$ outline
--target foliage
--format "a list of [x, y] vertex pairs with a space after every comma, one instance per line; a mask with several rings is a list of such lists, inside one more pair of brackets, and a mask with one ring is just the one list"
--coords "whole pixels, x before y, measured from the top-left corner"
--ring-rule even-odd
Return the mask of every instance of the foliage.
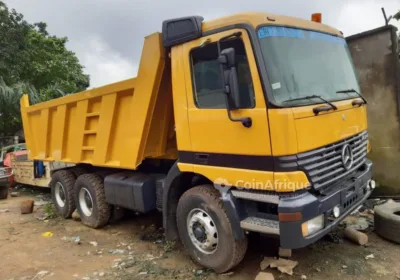
[[174, 241], [166, 241], [163, 247], [165, 253], [168, 253], [172, 251], [176, 248], [176, 242]]
[[4, 135], [9, 135], [16, 132], [17, 130], [21, 128], [21, 118], [19, 102], [20, 99], [24, 93], [28, 94], [31, 104], [42, 102], [56, 97], [60, 97], [65, 95], [63, 91], [59, 89], [56, 85], [52, 86], [40, 91], [36, 90], [32, 85], [25, 83], [21, 82], [17, 83], [12, 86], [8, 86], [5, 82], [1, 76], [0, 78], [0, 134], [2, 131]]
[[81, 66], [78, 59], [73, 52], [67, 50], [65, 46], [68, 38], [58, 38], [54, 36], [44, 36], [45, 33], [41, 33], [33, 29], [27, 36], [28, 49], [29, 49], [26, 56], [29, 61], [21, 71], [20, 75], [24, 81], [28, 82], [39, 89], [45, 88], [55, 84], [65, 92], [73, 92], [85, 90], [89, 85], [89, 81], [88, 76], [83, 74]]
[[89, 77], [83, 73], [83, 68], [80, 64], [75, 54], [66, 48], [66, 44], [68, 40], [66, 37], [59, 38], [48, 33], [46, 23], [41, 22], [33, 24], [29, 24], [23, 19], [23, 15], [18, 13], [13, 9], [10, 11], [4, 3], [0, 0], [0, 39], [0, 74], [8, 85], [20, 82], [24, 82], [32, 84], [36, 89], [41, 89], [56, 83], [66, 92], [74, 92], [86, 89], [89, 85]]
[[7, 7], [5, 3], [0, 0], [0, 77], [2, 77], [0, 81], [0, 135], [11, 135], [21, 128], [21, 121], [19, 109], [19, 99], [24, 92], [28, 93], [32, 103], [43, 101], [62, 96], [66, 93], [71, 93], [85, 90], [89, 85], [89, 76], [83, 73], [83, 68], [75, 54], [66, 48], [67, 38], [52, 36], [48, 33], [46, 23], [42, 22], [31, 24], [24, 20], [23, 15]]
[[400, 10], [395, 14], [394, 13], [393, 18], [397, 20], [400, 20]]
[[58, 217], [57, 211], [56, 210], [53, 204], [52, 203], [49, 203], [45, 204], [44, 208], [44, 212], [46, 216], [46, 219], [53, 219]]
[[25, 21], [23, 19], [22, 15], [13, 10], [10, 12], [5, 4], [0, 1], [0, 37], [2, 38], [0, 41], [0, 75], [4, 78], [7, 83], [16, 83], [21, 80], [19, 76], [20, 68], [27, 63], [25, 54], [27, 46], [26, 39], [32, 27]]

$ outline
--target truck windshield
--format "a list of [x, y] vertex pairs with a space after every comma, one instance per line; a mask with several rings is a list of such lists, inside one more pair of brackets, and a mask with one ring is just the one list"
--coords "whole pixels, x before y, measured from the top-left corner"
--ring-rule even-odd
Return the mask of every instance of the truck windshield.
[[349, 93], [346, 95], [335, 93], [341, 89], [346, 89], [353, 88], [359, 92], [360, 91], [348, 48], [345, 40], [339, 37], [318, 32], [285, 27], [269, 26], [271, 27], [262, 27], [258, 30], [258, 34], [264, 59], [274, 98], [277, 105], [288, 106], [298, 106], [304, 104], [322, 103], [320, 99], [310, 99], [286, 101], [312, 95], [318, 95], [329, 101], [333, 101], [343, 99], [356, 97], [356, 93]]

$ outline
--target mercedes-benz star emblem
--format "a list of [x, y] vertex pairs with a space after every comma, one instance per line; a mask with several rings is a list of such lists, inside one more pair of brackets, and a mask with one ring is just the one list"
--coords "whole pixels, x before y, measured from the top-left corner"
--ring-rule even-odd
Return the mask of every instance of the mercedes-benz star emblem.
[[343, 146], [342, 151], [342, 160], [343, 166], [344, 166], [346, 170], [348, 170], [352, 167], [353, 163], [353, 153], [351, 148], [349, 144], [347, 144]]

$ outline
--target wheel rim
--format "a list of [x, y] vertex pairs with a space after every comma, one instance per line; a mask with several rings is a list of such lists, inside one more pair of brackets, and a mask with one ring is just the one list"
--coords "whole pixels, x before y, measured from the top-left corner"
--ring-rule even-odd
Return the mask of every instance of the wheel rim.
[[93, 212], [93, 200], [91, 195], [87, 188], [81, 188], [79, 192], [79, 204], [82, 211], [85, 216], [91, 216]]
[[210, 254], [214, 253], [217, 249], [218, 245], [218, 234], [216, 226], [209, 214], [202, 210], [197, 208], [190, 211], [187, 218], [187, 228], [189, 235], [191, 241], [196, 248], [200, 251], [205, 254]]
[[55, 196], [57, 204], [61, 207], [64, 207], [66, 203], [66, 198], [64, 186], [59, 182], [58, 181], [55, 187]]

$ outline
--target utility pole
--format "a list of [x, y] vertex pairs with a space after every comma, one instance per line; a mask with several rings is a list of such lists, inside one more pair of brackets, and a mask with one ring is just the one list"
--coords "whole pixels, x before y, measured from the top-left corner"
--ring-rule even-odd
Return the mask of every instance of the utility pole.
[[385, 21], [385, 25], [388, 25], [390, 20], [392, 19], [392, 16], [391, 16], [388, 18], [387, 19], [386, 13], [384, 8], [383, 7], [381, 8]]

